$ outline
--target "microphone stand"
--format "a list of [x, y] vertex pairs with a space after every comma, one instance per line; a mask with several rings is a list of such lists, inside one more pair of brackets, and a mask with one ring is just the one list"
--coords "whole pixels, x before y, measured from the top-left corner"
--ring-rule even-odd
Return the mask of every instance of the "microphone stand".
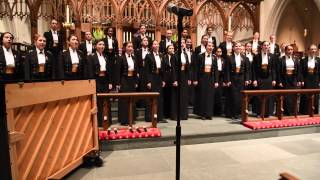
[[178, 66], [179, 68], [177, 70], [178, 74], [178, 78], [177, 99], [177, 116], [176, 135], [176, 142], [175, 140], [176, 146], [176, 180], [180, 180], [180, 166], [181, 146], [181, 130], [180, 107], [180, 102], [181, 96], [180, 98], [181, 84], [181, 55], [182, 51], [181, 47], [182, 35], [181, 36], [183, 29], [183, 16], [178, 16], [178, 26], [177, 24], [178, 32]]

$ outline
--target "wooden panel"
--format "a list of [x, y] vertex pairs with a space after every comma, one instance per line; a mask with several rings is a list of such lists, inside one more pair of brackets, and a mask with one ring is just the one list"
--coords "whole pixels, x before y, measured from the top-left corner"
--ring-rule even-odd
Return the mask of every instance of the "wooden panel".
[[[36, 83], [26, 84], [21, 88], [14, 85], [8, 85], [8, 96], [6, 99], [11, 108], [7, 108], [8, 127], [10, 138], [10, 157], [12, 161], [12, 169], [13, 179], [20, 180], [29, 180], [60, 179], [82, 163], [83, 156], [93, 150], [99, 150], [98, 143], [96, 115], [91, 113], [96, 107], [96, 98], [94, 81], [74, 81], [72, 82], [66, 82], [63, 86], [60, 82], [48, 83]], [[21, 100], [22, 104], [16, 104]], [[12, 95], [17, 92], [17, 96]]]
[[20, 107], [49, 102], [64, 99], [94, 94], [96, 93], [95, 80], [83, 80], [81, 81], [62, 81], [65, 83], [59, 82], [54, 82], [32, 83], [26, 83], [21, 87], [17, 84], [12, 84], [6, 85], [5, 89], [6, 99], [6, 106], [8, 109], [16, 107]]

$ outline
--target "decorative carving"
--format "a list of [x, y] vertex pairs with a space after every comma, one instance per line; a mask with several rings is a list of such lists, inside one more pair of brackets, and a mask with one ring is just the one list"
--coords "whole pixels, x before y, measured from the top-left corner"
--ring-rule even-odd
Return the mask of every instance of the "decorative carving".
[[54, 14], [55, 9], [54, 6], [53, 8], [54, 4], [52, 0], [43, 0], [40, 6], [38, 14], [38, 17], [43, 17], [41, 18], [49, 19], [53, 17], [54, 17], [55, 12]]
[[6, 17], [12, 20], [14, 18], [12, 17], [17, 17], [21, 19], [26, 18], [30, 16], [30, 12], [27, 2], [26, 4], [26, 0], [0, 0], [0, 18], [4, 18]]
[[[166, 8], [165, 7], [161, 13], [160, 20], [160, 26], [166, 29], [175, 29], [177, 24], [177, 16], [173, 14], [168, 12]], [[188, 7], [188, 4], [185, 4], [179, 0], [169, 0], [168, 3], [172, 2], [173, 3], [178, 6], [183, 7]], [[183, 19], [183, 23], [185, 27], [190, 27], [190, 17], [186, 17]]]
[[232, 24], [231, 26], [232, 30], [238, 30], [242, 31], [243, 29], [247, 30], [254, 29], [253, 21], [250, 15], [250, 14], [246, 8], [241, 4], [235, 8], [231, 15], [232, 17]]
[[81, 21], [87, 23], [99, 23], [109, 25], [116, 19], [116, 15], [115, 8], [112, 3], [111, 0], [85, 0], [85, 2], [82, 11], [82, 17]]
[[201, 9], [198, 15], [198, 24], [201, 26], [209, 26], [213, 28], [214, 29], [221, 28], [225, 27], [224, 26], [221, 16], [222, 16], [215, 4], [214, 4], [211, 2], [207, 2]]
[[[137, 27], [141, 24], [145, 24], [149, 33], [159, 32], [163, 34], [165, 29], [176, 29], [177, 16], [167, 11], [166, 7], [169, 2], [173, 2], [176, 5], [194, 9], [194, 16], [184, 18], [183, 22], [185, 27], [190, 28], [191, 33], [197, 33], [197, 29], [200, 25], [203, 28], [210, 26], [219, 31], [223, 29], [227, 28], [228, 18], [231, 14], [232, 20], [231, 26], [232, 31], [251, 30], [256, 28], [253, 26], [258, 26], [258, 18], [255, 18], [257, 7], [261, 0], [234, 0], [230, 1], [224, 0], [0, 0], [0, 18], [7, 18], [11, 20], [15, 17], [22, 18], [30, 18], [30, 21], [35, 27], [37, 18], [43, 18], [47, 20], [54, 18], [61, 22], [65, 22], [65, 14], [66, 4], [70, 3], [70, 13], [72, 17], [72, 21], [76, 23], [76, 28], [81, 28], [80, 23], [89, 23], [92, 28], [103, 28], [111, 26], [116, 27], [120, 30], [118, 33], [123, 32], [122, 29], [131, 33], [135, 33]], [[30, 7], [33, 7], [32, 11], [32, 17], [30, 17]], [[158, 33], [156, 38], [160, 37]]]
[[127, 26], [131, 26], [135, 25], [135, 27], [136, 27], [141, 24], [145, 24], [147, 28], [154, 28], [155, 26], [155, 14], [156, 14], [155, 10], [152, 9], [152, 7], [147, 0], [129, 0], [126, 5], [122, 13], [122, 22]]

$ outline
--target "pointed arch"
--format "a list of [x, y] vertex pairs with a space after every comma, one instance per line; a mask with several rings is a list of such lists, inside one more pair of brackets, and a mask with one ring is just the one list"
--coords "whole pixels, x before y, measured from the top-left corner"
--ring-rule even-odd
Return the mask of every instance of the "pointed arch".
[[291, 0], [282, 0], [280, 1], [276, 1], [276, 2], [273, 7], [270, 13], [266, 25], [267, 23], [268, 28], [265, 28], [266, 30], [267, 31], [263, 34], [275, 34], [278, 28], [279, 23], [283, 13]]
[[231, 16], [234, 11], [241, 5], [245, 8], [243, 9], [246, 9], [249, 14], [255, 30], [256, 28], [257, 30], [257, 25], [258, 25], [255, 18], [254, 13], [246, 3], [242, 2], [238, 2], [230, 11], [228, 14], [228, 17]]
[[215, 0], [206, 0], [202, 2], [201, 2], [196, 9], [195, 13], [194, 11], [195, 16], [197, 16], [201, 10], [203, 6], [207, 3], [211, 2], [216, 6], [218, 10], [221, 15], [222, 20], [224, 28], [226, 29], [227, 27], [227, 18], [225, 12], [218, 2]]

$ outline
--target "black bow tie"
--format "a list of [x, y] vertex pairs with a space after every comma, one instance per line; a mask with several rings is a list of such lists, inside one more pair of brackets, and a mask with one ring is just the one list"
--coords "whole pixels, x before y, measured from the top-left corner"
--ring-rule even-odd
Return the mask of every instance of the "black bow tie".
[[209, 55], [207, 55], [207, 57], [212, 57]]
[[131, 57], [131, 55], [128, 55], [128, 57]]
[[155, 56], [159, 56], [158, 52], [157, 54], [156, 52]]
[[39, 54], [43, 54], [43, 51], [40, 51]]

